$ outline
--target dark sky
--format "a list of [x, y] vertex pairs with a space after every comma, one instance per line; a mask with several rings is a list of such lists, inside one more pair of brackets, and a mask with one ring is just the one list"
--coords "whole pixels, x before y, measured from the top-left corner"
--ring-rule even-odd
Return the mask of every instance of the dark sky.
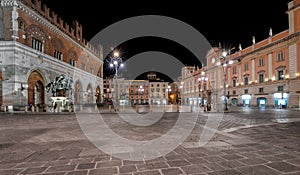
[[[47, 0], [42, 0], [42, 3], [47, 5], [68, 23], [71, 24], [72, 20], [78, 20], [83, 26], [83, 36], [88, 40], [92, 39], [98, 32], [112, 24], [126, 18], [142, 15], [162, 15], [172, 17], [187, 23], [198, 30], [213, 46], [220, 43], [225, 47], [237, 47], [240, 42], [243, 48], [247, 47], [251, 45], [252, 36], [256, 36], [256, 43], [268, 37], [270, 26], [274, 35], [284, 30], [288, 29], [288, 15], [286, 14], [287, 4], [291, 0], [256, 0], [246, 1], [242, 0], [196, 1], [170, 1], [170, 3], [165, 3], [168, 1], [157, 0], [132, 2], [128, 1], [91, 1]], [[175, 56], [184, 64], [202, 66], [197, 60], [192, 58], [194, 55], [185, 48], [175, 43], [159, 38], [146, 37], [134, 39], [122, 44], [123, 56], [126, 60], [138, 53], [148, 51], [157, 50], [168, 53]], [[108, 71], [104, 68], [106, 76], [114, 72]]]

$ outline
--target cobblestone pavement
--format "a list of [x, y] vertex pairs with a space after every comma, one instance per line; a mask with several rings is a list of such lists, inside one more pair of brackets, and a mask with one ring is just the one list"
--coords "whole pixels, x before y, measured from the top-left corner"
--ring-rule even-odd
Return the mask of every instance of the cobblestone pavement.
[[[200, 113], [196, 126], [186, 141], [169, 153], [153, 160], [133, 161], [119, 159], [106, 154], [97, 148], [90, 142], [82, 131], [74, 114], [55, 115], [51, 114], [0, 114], [0, 175], [35, 174], [46, 175], [111, 175], [115, 174], [124, 175], [177, 175], [181, 174], [206, 175], [272, 175], [283, 174], [296, 175], [300, 174], [300, 111], [282, 110], [270, 110], [264, 111], [255, 110], [251, 111], [239, 111], [225, 114], [212, 140], [203, 147], [195, 146], [207, 120], [206, 114]], [[103, 118], [114, 131], [120, 135], [129, 139], [140, 140], [145, 140], [157, 137], [166, 132], [176, 121], [178, 113], [166, 113], [159, 122], [149, 127], [130, 126], [124, 122], [115, 114], [102, 114]]]

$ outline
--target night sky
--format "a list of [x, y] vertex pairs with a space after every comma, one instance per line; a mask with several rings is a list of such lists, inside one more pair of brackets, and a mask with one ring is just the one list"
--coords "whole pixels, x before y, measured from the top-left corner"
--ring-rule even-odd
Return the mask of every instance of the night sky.
[[[72, 20], [76, 20], [83, 25], [83, 35], [88, 41], [94, 37], [98, 32], [112, 24], [126, 18], [142, 15], [160, 15], [172, 17], [182, 21], [197, 29], [213, 46], [217, 46], [220, 42], [224, 48], [237, 47], [240, 42], [243, 48], [250, 46], [252, 43], [252, 36], [255, 36], [257, 42], [267, 38], [271, 27], [274, 35], [288, 28], [287, 4], [291, 0], [257, 0], [245, 1], [241, 0], [211, 1], [170, 1], [170, 3], [161, 3], [166, 1], [159, 1], [155, 0], [149, 1], [142, 1], [135, 3], [128, 1], [96, 1], [42, 0], [42, 3], [47, 5], [68, 23], [72, 25]], [[191, 52], [177, 43], [172, 42], [162, 38], [152, 37], [146, 37], [142, 38], [137, 38], [126, 42], [114, 47], [122, 49], [122, 57], [126, 60], [139, 53], [149, 51], [160, 51], [172, 55], [186, 65], [193, 65], [201, 67], [201, 65]], [[110, 69], [106, 69], [107, 65], [104, 65], [104, 75], [107, 76], [113, 73]]]

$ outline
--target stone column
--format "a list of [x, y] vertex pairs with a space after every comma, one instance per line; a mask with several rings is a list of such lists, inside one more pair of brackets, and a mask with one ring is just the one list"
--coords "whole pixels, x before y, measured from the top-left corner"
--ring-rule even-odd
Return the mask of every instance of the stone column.
[[296, 78], [297, 68], [297, 45], [295, 44], [291, 45], [289, 47], [289, 58], [284, 58], [287, 59], [289, 60], [289, 74], [290, 78]]
[[239, 63], [238, 66], [238, 82], [240, 85], [241, 81], [242, 71], [241, 67], [241, 63]]
[[251, 60], [251, 65], [252, 69], [251, 73], [252, 73], [251, 77], [253, 78], [251, 80], [254, 84], [256, 75], [255, 72], [255, 58], [254, 58], [252, 59]]
[[268, 70], [269, 80], [272, 80], [273, 74], [272, 69], [273, 71], [272, 66], [272, 53], [269, 53], [268, 56]]

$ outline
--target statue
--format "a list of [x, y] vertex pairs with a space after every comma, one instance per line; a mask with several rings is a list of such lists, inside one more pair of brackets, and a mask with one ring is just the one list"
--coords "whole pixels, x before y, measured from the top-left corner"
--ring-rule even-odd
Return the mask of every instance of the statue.
[[62, 75], [60, 75], [54, 79], [55, 80], [47, 84], [46, 89], [47, 93], [51, 92], [52, 93], [51, 102], [51, 108], [49, 109], [52, 109], [55, 103], [56, 104], [58, 102], [60, 103], [60, 107], [67, 108], [65, 107], [71, 106], [72, 108], [72, 90], [73, 78], [68, 76]]
[[57, 77], [56, 76], [55, 80], [47, 84], [49, 85], [46, 86], [46, 90], [48, 94], [51, 91], [53, 97], [55, 97], [57, 96], [57, 92], [62, 90], [64, 91], [68, 91], [72, 90], [72, 87], [73, 79], [74, 78], [63, 75], [61, 75]]
[[254, 46], [255, 42], [255, 36], [252, 36], [252, 43]]
[[241, 52], [242, 48], [241, 44], [239, 44], [239, 45], [239, 49]]
[[269, 31], [269, 35], [270, 37], [273, 36], [272, 28], [270, 28]]

